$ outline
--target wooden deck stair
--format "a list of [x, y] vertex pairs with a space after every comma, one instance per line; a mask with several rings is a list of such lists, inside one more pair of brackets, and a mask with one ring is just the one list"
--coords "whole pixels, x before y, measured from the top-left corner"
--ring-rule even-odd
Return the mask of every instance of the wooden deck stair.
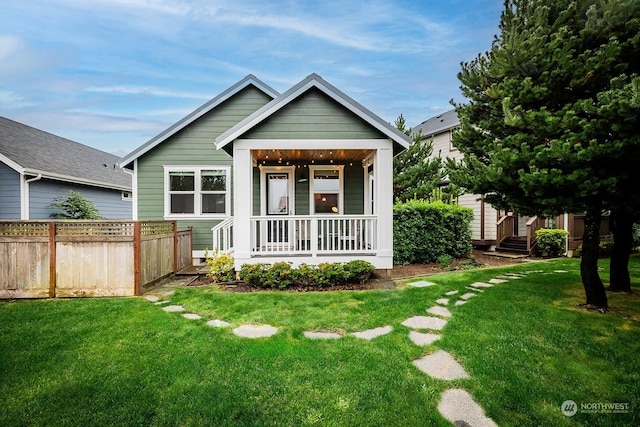
[[529, 251], [527, 248], [527, 240], [526, 236], [509, 236], [511, 237], [506, 237], [496, 246], [496, 251], [507, 252], [530, 255]]

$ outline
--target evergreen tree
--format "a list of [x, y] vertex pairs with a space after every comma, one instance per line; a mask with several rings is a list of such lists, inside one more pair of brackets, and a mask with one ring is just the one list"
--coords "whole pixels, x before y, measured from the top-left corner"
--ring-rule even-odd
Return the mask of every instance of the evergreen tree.
[[55, 212], [50, 215], [52, 218], [69, 219], [101, 219], [98, 210], [93, 202], [84, 198], [80, 193], [72, 190], [69, 190], [68, 194], [62, 198], [62, 196], [55, 198], [53, 203], [49, 206], [62, 212]]
[[612, 209], [637, 196], [638, 189], [630, 184], [638, 180], [637, 163], [640, 158], [639, 121], [640, 0], [557, 0], [506, 0], [500, 23], [500, 34], [494, 38], [490, 51], [463, 65], [459, 76], [462, 92], [470, 102], [456, 106], [462, 129], [454, 134], [453, 142], [464, 155], [461, 165], [449, 162], [451, 180], [474, 194], [487, 194], [486, 200], [499, 208], [516, 210], [524, 214], [556, 215], [565, 212], [586, 212], [581, 275], [588, 304], [601, 308], [607, 308], [607, 297], [597, 269], [600, 221], [603, 210]]
[[428, 199], [444, 175], [443, 165], [440, 156], [432, 158], [433, 150], [433, 141], [423, 141], [421, 132], [412, 135], [411, 129], [406, 127], [405, 118], [401, 114], [395, 121], [396, 128], [414, 140], [412, 146], [394, 157], [393, 165], [394, 169], [393, 185], [394, 193], [394, 201], [403, 202], [414, 199]]

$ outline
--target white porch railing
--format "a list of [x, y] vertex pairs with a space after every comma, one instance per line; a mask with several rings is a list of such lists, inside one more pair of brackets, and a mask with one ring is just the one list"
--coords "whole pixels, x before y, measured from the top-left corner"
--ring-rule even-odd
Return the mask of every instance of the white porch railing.
[[289, 255], [358, 254], [374, 254], [377, 250], [377, 217], [369, 215], [329, 215], [325, 216], [257, 216], [251, 217], [251, 256], [270, 255]]
[[226, 219], [215, 226], [211, 228], [213, 235], [213, 250], [217, 250], [228, 253], [233, 252], [233, 224], [234, 222], [233, 217]]

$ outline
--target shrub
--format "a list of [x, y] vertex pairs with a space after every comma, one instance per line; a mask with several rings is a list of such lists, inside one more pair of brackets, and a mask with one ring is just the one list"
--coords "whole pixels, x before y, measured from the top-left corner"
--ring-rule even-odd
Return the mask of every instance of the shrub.
[[93, 219], [102, 219], [94, 203], [90, 200], [86, 199], [78, 192], [70, 190], [66, 196], [56, 197], [50, 205], [51, 208], [58, 210], [62, 212], [55, 212], [50, 215], [52, 218], [67, 219], [86, 220]]
[[355, 260], [347, 263], [322, 263], [317, 266], [302, 263], [297, 269], [292, 269], [290, 264], [285, 262], [279, 262], [272, 265], [266, 264], [244, 264], [239, 273], [240, 278], [251, 286], [265, 288], [274, 288], [283, 289], [292, 285], [326, 287], [349, 283], [358, 283], [362, 284], [368, 280], [374, 270], [374, 266], [367, 261]]
[[439, 257], [447, 255], [453, 258], [459, 258], [468, 254], [471, 250], [471, 232], [470, 223], [473, 217], [473, 210], [457, 205], [448, 205], [441, 202], [430, 203], [420, 200], [408, 201], [410, 202], [395, 204], [394, 209], [394, 263], [399, 264], [426, 263], [437, 262]]
[[567, 234], [566, 230], [558, 229], [546, 229], [538, 229], [536, 233], [536, 239], [538, 250], [541, 253], [549, 257], [557, 257], [564, 253]]
[[231, 281], [235, 278], [234, 265], [234, 259], [229, 253], [220, 253], [218, 249], [215, 250], [211, 256], [209, 253], [207, 248], [205, 251], [205, 259], [209, 269], [207, 276], [217, 282], [226, 282]]
[[262, 287], [262, 281], [266, 271], [270, 268], [270, 264], [264, 263], [258, 263], [254, 264], [243, 264], [239, 273], [239, 278], [249, 285], [255, 287]]
[[375, 268], [372, 264], [366, 261], [362, 260], [353, 260], [348, 262], [343, 266], [348, 275], [347, 282], [351, 283], [355, 283], [364, 284], [371, 276]]

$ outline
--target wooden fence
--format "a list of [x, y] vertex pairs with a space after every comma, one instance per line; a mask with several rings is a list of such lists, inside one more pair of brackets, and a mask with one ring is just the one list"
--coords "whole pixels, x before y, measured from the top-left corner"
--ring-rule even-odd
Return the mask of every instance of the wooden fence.
[[191, 264], [192, 230], [178, 231], [176, 221], [0, 221], [0, 299], [15, 298], [76, 297], [103, 296], [127, 296], [140, 295], [142, 287]]

